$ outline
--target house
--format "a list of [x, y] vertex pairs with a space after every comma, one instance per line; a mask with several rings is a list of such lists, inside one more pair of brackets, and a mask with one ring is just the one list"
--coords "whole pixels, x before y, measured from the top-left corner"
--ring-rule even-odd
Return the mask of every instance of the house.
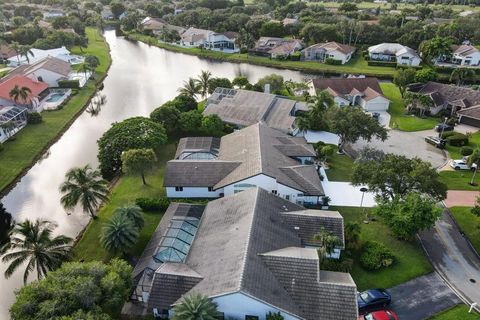
[[249, 54], [261, 56], [267, 56], [273, 58], [285, 58], [299, 51], [304, 47], [301, 41], [296, 39], [287, 39], [271, 37], [261, 37], [256, 43], [255, 47], [249, 50]]
[[[22, 75], [17, 75], [0, 83], [0, 105], [8, 106], [11, 105], [23, 106], [33, 111], [41, 111], [40, 106], [40, 101], [48, 95], [48, 84], [38, 81]], [[16, 86], [21, 87], [26, 87], [30, 89], [30, 94], [29, 92], [26, 101], [21, 100], [15, 101], [10, 95], [11, 90]]]
[[205, 106], [204, 115], [216, 114], [225, 122], [238, 128], [246, 127], [262, 121], [270, 127], [281, 131], [285, 133], [295, 133], [295, 113], [299, 110], [307, 110], [305, 102], [300, 102], [276, 95], [272, 94], [253, 91], [237, 89], [217, 88], [209, 98]]
[[181, 36], [180, 45], [186, 47], [201, 47], [205, 49], [217, 51], [229, 52], [230, 53], [239, 52], [239, 47], [238, 49], [235, 43], [235, 40], [238, 35], [237, 33], [233, 32], [217, 33], [213, 31], [209, 30], [201, 29], [190, 27], [179, 36]]
[[460, 123], [480, 128], [480, 105], [476, 105], [478, 106], [474, 106], [457, 111], [456, 115], [457, 113], [459, 123]]
[[70, 75], [72, 71], [70, 64], [60, 59], [49, 56], [30, 65], [24, 65], [20, 66], [15, 69], [8, 75], [7, 74], [7, 79], [13, 77], [17, 75], [22, 75], [28, 77], [33, 80], [42, 82], [46, 83], [50, 87], [57, 87], [59, 86], [58, 82], [62, 80], [68, 80]]
[[26, 126], [27, 122], [27, 109], [22, 107], [16, 106], [0, 106], [0, 143], [3, 143], [16, 133]]
[[163, 30], [164, 29], [172, 30], [177, 31], [179, 35], [183, 33], [186, 29], [182, 27], [175, 26], [167, 23], [167, 22], [162, 19], [158, 18], [146, 17], [140, 24], [143, 30], [148, 30], [152, 31], [153, 34], [157, 34]]
[[460, 110], [467, 109], [474, 106], [480, 105], [480, 91], [471, 89], [470, 88], [434, 82], [427, 82], [426, 84], [413, 84], [408, 87], [407, 91], [429, 96], [432, 101], [432, 104], [429, 109], [430, 114], [436, 114], [442, 110], [447, 109], [453, 115]]
[[[133, 271], [134, 289], [130, 301], [123, 306], [122, 314], [131, 317], [142, 317], [154, 314], [165, 318], [173, 316], [173, 307], [182, 301], [182, 297], [197, 293], [207, 296], [215, 302], [221, 319], [265, 319], [268, 312], [279, 313], [285, 320], [316, 320], [320, 319], [341, 320], [357, 320], [356, 285], [349, 273], [325, 271], [320, 269], [318, 245], [309, 245], [311, 231], [304, 232], [304, 227], [316, 232], [323, 227], [329, 230], [331, 224], [324, 219], [324, 211], [306, 210], [302, 207], [280, 198], [260, 188], [252, 188], [246, 191], [210, 202], [205, 206], [196, 204], [172, 203], [167, 210]], [[340, 223], [341, 217], [338, 213], [334, 219]], [[330, 213], [325, 217], [330, 220]]]
[[285, 26], [292, 25], [297, 25], [299, 24], [299, 20], [296, 18], [285, 18], [282, 20], [282, 24]]
[[177, 151], [177, 158], [168, 162], [165, 171], [164, 184], [168, 198], [216, 198], [240, 192], [253, 187], [258, 186], [292, 202], [304, 204], [319, 204], [325, 195], [316, 166], [313, 164], [316, 153], [303, 137], [293, 137], [271, 128], [263, 123], [258, 123], [222, 137], [219, 143], [195, 137], [186, 138], [180, 142]]
[[5, 62], [10, 58], [16, 56], [16, 51], [9, 46], [7, 45], [0, 45], [0, 62], [4, 63]]
[[8, 59], [8, 66], [15, 67], [26, 64], [33, 64], [47, 57], [54, 57], [70, 63], [71, 65], [80, 64], [84, 62], [84, 57], [76, 55], [72, 55], [68, 49], [63, 46], [63, 47], [45, 50], [41, 49], [32, 48], [31, 51], [32, 53], [28, 55], [28, 58], [22, 55], [16, 55]]
[[340, 44], [336, 42], [328, 42], [326, 43], [321, 43], [310, 46], [302, 50], [302, 60], [311, 61], [325, 62], [327, 59], [331, 59], [339, 61], [343, 64], [347, 63], [350, 60], [356, 49], [348, 45]]
[[399, 65], [411, 66], [415, 67], [420, 65], [421, 59], [415, 50], [403, 45], [396, 43], [382, 43], [368, 48], [368, 53], [370, 60], [376, 61], [395, 62]]
[[364, 111], [369, 112], [387, 111], [389, 106], [390, 102], [383, 94], [383, 92], [379, 84], [378, 79], [374, 78], [339, 78], [335, 79], [331, 78], [320, 78], [311, 80], [308, 84], [310, 89], [310, 95], [314, 96], [318, 92], [326, 90], [328, 92], [333, 96], [335, 103], [339, 106], [353, 105], [362, 107]]
[[63, 17], [65, 14], [63, 12], [59, 11], [45, 11], [47, 12], [43, 12], [43, 18], [46, 19], [53, 19], [59, 17]]
[[462, 66], [480, 66], [480, 50], [475, 47], [471, 45], [461, 45], [459, 46], [452, 46], [452, 52], [451, 63]]

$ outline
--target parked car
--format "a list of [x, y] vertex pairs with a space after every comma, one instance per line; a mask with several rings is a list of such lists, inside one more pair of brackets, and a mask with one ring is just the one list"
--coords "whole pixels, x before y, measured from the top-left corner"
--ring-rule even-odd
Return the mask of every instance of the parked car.
[[456, 170], [469, 170], [470, 168], [468, 165], [467, 161], [463, 160], [454, 160], [452, 159], [449, 164], [450, 164], [450, 166]]
[[454, 126], [449, 125], [444, 123], [439, 123], [433, 128], [438, 132], [452, 131], [454, 130]]
[[359, 320], [398, 320], [397, 316], [393, 311], [389, 310], [382, 310], [378, 311], [372, 312], [359, 317]]
[[446, 139], [442, 139], [438, 137], [431, 136], [427, 136], [426, 138], [425, 136], [425, 141], [430, 144], [435, 146], [436, 147], [440, 149], [444, 149], [446, 144]]
[[385, 308], [390, 304], [391, 300], [391, 295], [384, 289], [371, 289], [361, 292], [357, 293], [357, 300], [359, 311], [360, 313], [372, 310]]

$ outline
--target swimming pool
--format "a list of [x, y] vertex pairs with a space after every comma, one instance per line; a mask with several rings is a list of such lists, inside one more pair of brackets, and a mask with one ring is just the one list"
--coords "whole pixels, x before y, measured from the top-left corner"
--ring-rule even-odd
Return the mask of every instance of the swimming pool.
[[46, 101], [47, 102], [57, 102], [63, 98], [64, 96], [64, 94], [62, 93], [55, 93], [51, 95]]

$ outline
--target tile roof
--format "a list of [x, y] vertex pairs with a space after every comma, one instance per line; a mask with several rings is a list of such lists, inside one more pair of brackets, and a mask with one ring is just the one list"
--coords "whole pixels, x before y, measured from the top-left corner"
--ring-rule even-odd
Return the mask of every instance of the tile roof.
[[164, 187], [174, 187], [178, 186], [187, 187], [213, 187], [219, 183], [226, 176], [239, 166], [241, 162], [231, 161], [209, 160], [172, 160], [167, 162], [164, 179]]
[[383, 97], [383, 92], [381, 88], [377, 78], [368, 77], [366, 78], [321, 78], [313, 79], [312, 83], [316, 92], [319, 91], [328, 90], [333, 96], [337, 96], [344, 97], [357, 92], [361, 93], [363, 95], [362, 98], [367, 101], [379, 96]]
[[61, 75], [65, 77], [69, 75], [72, 70], [70, 64], [63, 60], [53, 57], [49, 56], [45, 58], [30, 65], [24, 69], [23, 74], [26, 75], [34, 74], [37, 70], [44, 69]]
[[27, 87], [32, 91], [28, 96], [28, 102], [33, 98], [31, 97], [36, 97], [42, 92], [48, 89], [48, 85], [43, 82], [35, 81], [25, 76], [17, 75], [1, 83], [0, 84], [0, 98], [7, 100], [11, 100], [9, 92], [17, 85], [20, 87]]
[[452, 105], [467, 108], [476, 105], [480, 105], [480, 91], [465, 87], [435, 82], [428, 82], [424, 84], [415, 84], [409, 87], [409, 91], [427, 95], [431, 97], [436, 106], [441, 106], [447, 104], [447, 103]]
[[0, 45], [0, 56], [2, 59], [6, 59], [10, 58], [17, 55], [16, 51], [9, 46], [7, 45]]
[[342, 44], [335, 42], [327, 42], [325, 43], [321, 43], [315, 44], [305, 49], [305, 50], [318, 49], [322, 48], [326, 50], [327, 51], [338, 51], [344, 54], [347, 54], [355, 52], [356, 48], [348, 45]]
[[465, 57], [472, 54], [480, 52], [477, 48], [471, 45], [462, 45], [458, 46], [452, 46], [453, 53]]
[[286, 132], [290, 132], [294, 125], [295, 119], [293, 112], [296, 107], [299, 103], [293, 100], [285, 98], [272, 94], [246, 90], [241, 90], [221, 88], [217, 88], [208, 100], [203, 115], [216, 114], [225, 122], [243, 127], [251, 125], [263, 120], [271, 127]]
[[196, 42], [202, 40], [207, 40], [208, 36], [214, 32], [210, 30], [195, 28], [191, 27], [184, 31], [181, 35], [182, 41], [187, 42]]
[[478, 106], [474, 106], [457, 111], [457, 114], [463, 116], [471, 118], [480, 120], [480, 105], [476, 105]]
[[376, 53], [394, 55], [398, 56], [406, 53], [410, 53], [411, 55], [418, 56], [418, 55], [415, 50], [412, 49], [406, 46], [402, 45], [398, 43], [382, 43], [377, 45], [369, 47], [368, 50], [369, 54]]
[[281, 55], [289, 55], [295, 52], [297, 49], [302, 47], [302, 44], [300, 40], [287, 40], [279, 44], [270, 50], [268, 51], [272, 54]]

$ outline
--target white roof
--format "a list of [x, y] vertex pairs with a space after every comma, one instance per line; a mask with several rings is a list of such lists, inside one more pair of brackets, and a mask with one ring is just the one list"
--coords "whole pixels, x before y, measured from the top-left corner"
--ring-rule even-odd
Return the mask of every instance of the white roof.
[[368, 49], [369, 53], [381, 53], [390, 54], [398, 56], [408, 53], [412, 55], [418, 56], [415, 50], [412, 49], [406, 46], [402, 45], [398, 43], [382, 43], [377, 45], [369, 47]]

